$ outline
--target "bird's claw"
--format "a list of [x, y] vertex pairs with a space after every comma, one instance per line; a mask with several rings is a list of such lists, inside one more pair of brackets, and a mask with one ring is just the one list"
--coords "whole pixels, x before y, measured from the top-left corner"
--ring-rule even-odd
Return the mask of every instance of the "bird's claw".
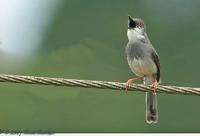
[[141, 80], [142, 79], [143, 81], [144, 77], [134, 77], [136, 78], [132, 78], [127, 81], [125, 86], [126, 90], [125, 90], [127, 94], [128, 90], [129, 88], [130, 90], [131, 85], [135, 80], [139, 80], [140, 79]]
[[133, 81], [134, 80], [130, 79], [126, 82], [125, 88], [126, 88], [125, 92], [127, 93], [128, 92], [128, 88], [129, 90]]
[[152, 84], [149, 86], [153, 89], [154, 93], [158, 87], [159, 83], [156, 81], [154, 81], [153, 84]]

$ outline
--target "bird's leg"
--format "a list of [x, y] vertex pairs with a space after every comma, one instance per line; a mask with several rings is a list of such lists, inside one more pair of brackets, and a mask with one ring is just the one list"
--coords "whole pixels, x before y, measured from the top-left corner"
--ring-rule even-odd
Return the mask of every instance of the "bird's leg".
[[159, 84], [155, 78], [154, 81], [151, 85], [150, 87], [152, 88], [154, 92], [155, 92]]
[[143, 80], [145, 78], [143, 77], [134, 77], [136, 78], [132, 78], [127, 81], [126, 84], [125, 89], [126, 87], [126, 94], [128, 90], [133, 82], [137, 80]]

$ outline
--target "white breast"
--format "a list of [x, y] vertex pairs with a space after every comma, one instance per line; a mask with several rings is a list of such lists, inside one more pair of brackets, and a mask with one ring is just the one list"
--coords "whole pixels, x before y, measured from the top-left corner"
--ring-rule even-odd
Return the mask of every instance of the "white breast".
[[146, 58], [134, 59], [132, 60], [128, 59], [128, 63], [131, 69], [136, 75], [141, 76], [148, 76], [156, 73], [157, 72], [157, 68], [155, 64], [152, 59], [148, 58], [147, 56]]
[[134, 43], [141, 40], [145, 39], [144, 35], [142, 34], [142, 30], [138, 28], [134, 28], [136, 29], [129, 29], [127, 30], [127, 34], [129, 41], [133, 42]]

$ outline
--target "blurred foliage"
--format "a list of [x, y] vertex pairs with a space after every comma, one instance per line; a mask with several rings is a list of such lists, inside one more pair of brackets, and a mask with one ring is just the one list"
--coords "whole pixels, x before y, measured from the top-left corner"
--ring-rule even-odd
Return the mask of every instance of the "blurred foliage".
[[[37, 54], [36, 60], [27, 68], [22, 71], [7, 74], [16, 74], [42, 76], [58, 77], [82, 79], [117, 81], [124, 82], [133, 75], [127, 64], [124, 50], [126, 46], [127, 40], [126, 32], [127, 28], [127, 14], [141, 18], [146, 22], [148, 36], [160, 55], [161, 60], [162, 84], [167, 84], [181, 86], [199, 87], [200, 75], [199, 71], [200, 67], [199, 59], [200, 41], [199, 35], [200, 31], [200, 19], [199, 15], [200, 9], [200, 1], [196, 0], [185, 1], [181, 0], [150, 0], [118, 0], [114, 1], [86, 0], [62, 0], [62, 4], [46, 34], [41, 47]], [[29, 132], [200, 132], [200, 120], [198, 117], [200, 113], [199, 105], [200, 99], [196, 96], [189, 96], [162, 94], [158, 94], [159, 118], [159, 122], [154, 125], [148, 125], [145, 121], [145, 94], [137, 92], [129, 92], [127, 96], [123, 91], [119, 91], [62, 87], [1, 83], [0, 92], [0, 129], [7, 130]], [[5, 73], [5, 71], [0, 72]]]

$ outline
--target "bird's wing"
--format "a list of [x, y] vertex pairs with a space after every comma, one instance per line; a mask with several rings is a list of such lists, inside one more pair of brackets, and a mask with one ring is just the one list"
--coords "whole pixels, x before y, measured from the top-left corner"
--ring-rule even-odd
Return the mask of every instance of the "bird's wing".
[[160, 82], [160, 75], [161, 77], [160, 68], [160, 64], [159, 57], [156, 51], [154, 50], [151, 55], [152, 55], [152, 58], [154, 62], [156, 65], [157, 69], [156, 78], [157, 82]]

